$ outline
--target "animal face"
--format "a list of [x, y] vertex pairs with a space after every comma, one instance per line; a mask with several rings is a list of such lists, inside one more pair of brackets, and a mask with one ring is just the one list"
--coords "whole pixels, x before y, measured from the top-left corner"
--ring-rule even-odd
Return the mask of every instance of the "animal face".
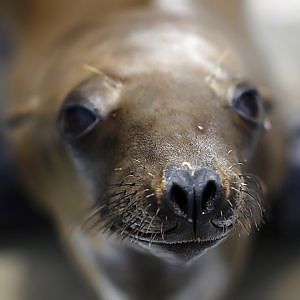
[[[258, 226], [263, 214], [261, 186], [255, 176], [247, 174], [247, 163], [264, 130], [266, 115], [263, 100], [258, 91], [250, 84], [219, 64], [212, 64], [206, 53], [193, 53], [203, 50], [203, 46], [191, 48], [191, 44], [183, 37], [183, 45], [178, 45], [168, 58], [166, 45], [157, 45], [149, 50], [143, 44], [146, 32], [142, 32], [134, 38], [129, 35], [120, 37], [118, 49], [126, 49], [120, 58], [116, 53], [116, 60], [107, 54], [108, 44], [99, 47], [97, 68], [89, 66], [94, 74], [83, 79], [68, 92], [61, 106], [57, 121], [60, 133], [79, 172], [92, 188], [94, 206], [86, 224], [87, 228], [112, 233], [135, 247], [150, 249], [155, 255], [178, 257], [189, 260], [200, 255], [209, 248], [215, 246], [241, 227], [249, 232], [251, 225]], [[193, 34], [193, 45], [203, 43], [203, 37]], [[122, 67], [134, 70], [119, 75]], [[159, 66], [160, 62], [165, 60], [167, 64]], [[156, 31], [158, 37], [163, 33]], [[203, 60], [210, 64], [203, 64]]]

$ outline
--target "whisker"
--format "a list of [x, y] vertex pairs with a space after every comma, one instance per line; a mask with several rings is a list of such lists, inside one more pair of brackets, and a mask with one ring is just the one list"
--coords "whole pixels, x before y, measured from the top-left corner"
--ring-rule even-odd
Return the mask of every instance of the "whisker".
[[235, 167], [240, 165], [241, 166], [245, 165], [245, 163], [243, 162], [238, 162], [233, 164], [227, 169], [230, 170]]

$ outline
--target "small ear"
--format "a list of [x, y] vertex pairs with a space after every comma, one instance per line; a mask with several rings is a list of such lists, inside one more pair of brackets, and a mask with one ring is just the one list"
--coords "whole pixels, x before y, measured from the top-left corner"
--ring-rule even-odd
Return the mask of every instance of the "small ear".
[[259, 92], [263, 105], [264, 109], [266, 114], [265, 119], [263, 126], [265, 131], [269, 131], [272, 127], [271, 119], [271, 115], [274, 108], [274, 104], [272, 95], [270, 91], [266, 88], [263, 86], [259, 86]]
[[268, 89], [264, 87], [260, 87], [259, 90], [261, 97], [263, 101], [264, 108], [267, 114], [271, 113], [273, 109], [274, 104], [273, 102], [273, 98], [271, 93]]
[[12, 114], [5, 118], [3, 125], [5, 129], [17, 129], [28, 123], [33, 120], [34, 115], [33, 113], [29, 111], [24, 111], [26, 112], [16, 112]]
[[5, 129], [17, 129], [22, 128], [22, 126], [32, 123], [35, 119], [38, 113], [38, 108], [40, 107], [40, 103], [41, 103], [40, 99], [37, 95], [33, 95], [30, 97], [28, 97], [28, 101], [26, 101], [19, 104], [21, 105], [16, 105], [16, 107], [10, 107], [4, 114], [3, 123], [2, 123]]

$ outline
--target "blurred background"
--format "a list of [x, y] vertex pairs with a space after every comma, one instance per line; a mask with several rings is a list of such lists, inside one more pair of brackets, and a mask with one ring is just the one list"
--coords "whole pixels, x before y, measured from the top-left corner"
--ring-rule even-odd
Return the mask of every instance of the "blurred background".
[[[281, 109], [285, 111], [285, 118], [289, 120], [290, 131], [287, 148], [288, 177], [284, 180], [282, 192], [277, 195], [268, 221], [262, 230], [254, 236], [245, 270], [232, 294], [228, 299], [235, 300], [296, 300], [300, 298], [300, 159], [300, 87], [300, 0], [264, 0], [224, 1], [227, 10], [235, 11], [238, 3], [240, 20], [244, 22], [249, 32], [249, 36], [265, 65], [265, 75], [273, 92], [280, 101]], [[46, 216], [32, 206], [18, 176], [2, 132], [0, 132], [0, 299], [7, 300], [58, 300], [95, 299], [93, 295], [62, 250], [53, 226]], [[6, 75], [14, 52], [13, 31], [11, 21], [3, 9], [0, 13], [0, 91], [1, 99], [6, 99]], [[226, 9], [221, 5], [216, 8], [220, 10]], [[4, 100], [0, 104], [1, 112]]]
[[[47, 217], [30, 204], [29, 198], [19, 179], [2, 130], [0, 130], [0, 300], [7, 300], [63, 300], [95, 299], [88, 287], [84, 286], [84, 281], [63, 252], [53, 225]], [[6, 76], [11, 60], [14, 48], [11, 29], [4, 13], [0, 14], [0, 112], [2, 112], [3, 101], [6, 97]]]

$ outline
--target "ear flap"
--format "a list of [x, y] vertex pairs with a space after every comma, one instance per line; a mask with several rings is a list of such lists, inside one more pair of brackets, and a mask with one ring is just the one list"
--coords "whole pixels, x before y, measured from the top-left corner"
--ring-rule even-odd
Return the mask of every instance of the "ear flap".
[[264, 123], [264, 128], [267, 132], [268, 131], [271, 129], [271, 115], [274, 108], [274, 104], [272, 95], [270, 91], [264, 87], [260, 87], [259, 90], [263, 103], [264, 109], [266, 113], [266, 117]]
[[34, 120], [37, 114], [37, 110], [39, 105], [39, 98], [35, 96], [33, 96], [26, 102], [28, 103], [21, 103], [21, 105], [16, 105], [16, 107], [9, 107], [9, 109], [8, 110], [4, 112], [3, 123], [0, 125], [4, 125], [4, 129], [11, 130], [16, 130], [25, 126], [32, 123]]
[[262, 100], [263, 100], [264, 108], [267, 114], [271, 113], [273, 109], [274, 104], [273, 102], [273, 98], [271, 92], [267, 89], [263, 87], [260, 87], [259, 89]]

